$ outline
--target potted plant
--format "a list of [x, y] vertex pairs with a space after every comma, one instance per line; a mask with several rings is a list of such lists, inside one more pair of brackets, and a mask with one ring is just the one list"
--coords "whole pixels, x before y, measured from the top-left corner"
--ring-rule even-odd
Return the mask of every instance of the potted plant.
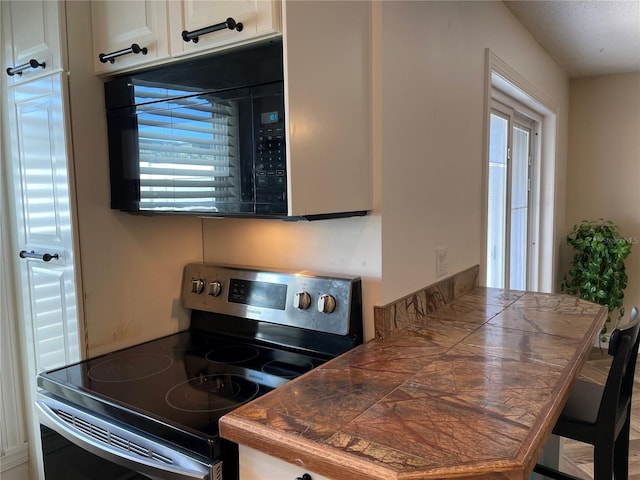
[[611, 322], [613, 312], [618, 309], [615, 326], [625, 313], [623, 305], [624, 291], [627, 285], [627, 276], [625, 270], [625, 261], [631, 250], [631, 243], [621, 236], [619, 229], [614, 223], [601, 219], [597, 221], [583, 221], [579, 224], [574, 225], [572, 230], [567, 237], [567, 243], [572, 246], [574, 253], [570, 268], [564, 277], [561, 287], [565, 292], [607, 307], [608, 311], [607, 319], [600, 334], [600, 340], [606, 342], [607, 323]]

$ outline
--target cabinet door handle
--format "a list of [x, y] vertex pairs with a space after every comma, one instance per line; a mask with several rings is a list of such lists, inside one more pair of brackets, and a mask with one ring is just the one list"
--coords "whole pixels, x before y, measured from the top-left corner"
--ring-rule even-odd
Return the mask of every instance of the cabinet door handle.
[[206, 27], [196, 30], [190, 32], [186, 30], [182, 32], [182, 37], [185, 42], [191, 41], [194, 43], [198, 43], [199, 39], [199, 36], [221, 30], [225, 29], [234, 30], [241, 32], [243, 29], [243, 24], [240, 22], [236, 22], [233, 18], [229, 17], [223, 22]]
[[109, 62], [112, 64], [114, 63], [116, 58], [125, 55], [133, 53], [134, 54], [138, 54], [142, 53], [144, 55], [148, 54], [148, 50], [145, 46], [141, 48], [138, 44], [134, 43], [128, 48], [106, 54], [102, 53], [98, 55], [100, 62], [105, 63]]
[[23, 71], [29, 68], [35, 69], [39, 67], [46, 69], [46, 62], [39, 62], [35, 59], [30, 59], [29, 62], [23, 64], [18, 66], [10, 67], [6, 68], [6, 73], [10, 76], [18, 75], [22, 75]]
[[23, 250], [19, 252], [19, 257], [24, 259], [25, 258], [39, 259], [45, 262], [49, 262], [53, 259], [59, 259], [59, 255], [57, 253], [55, 254], [46, 253], [42, 254], [36, 253], [34, 251], [28, 252]]

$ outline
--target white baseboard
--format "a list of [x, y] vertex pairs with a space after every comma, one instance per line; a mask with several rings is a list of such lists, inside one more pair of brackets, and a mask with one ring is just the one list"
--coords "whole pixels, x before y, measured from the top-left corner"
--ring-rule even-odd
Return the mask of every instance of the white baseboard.
[[25, 443], [24, 445], [10, 449], [4, 452], [0, 457], [0, 472], [4, 472], [10, 469], [25, 463], [28, 462], [28, 445]]

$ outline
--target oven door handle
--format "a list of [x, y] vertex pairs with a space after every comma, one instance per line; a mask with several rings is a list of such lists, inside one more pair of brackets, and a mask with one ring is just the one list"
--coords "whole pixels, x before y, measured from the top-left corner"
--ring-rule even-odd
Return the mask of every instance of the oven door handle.
[[185, 479], [212, 480], [216, 471], [221, 468], [221, 461], [211, 465], [204, 463], [144, 436], [134, 433], [74, 407], [43, 395], [35, 402], [40, 418], [40, 423], [50, 428], [79, 447], [111, 462], [158, 480], [181, 480]]

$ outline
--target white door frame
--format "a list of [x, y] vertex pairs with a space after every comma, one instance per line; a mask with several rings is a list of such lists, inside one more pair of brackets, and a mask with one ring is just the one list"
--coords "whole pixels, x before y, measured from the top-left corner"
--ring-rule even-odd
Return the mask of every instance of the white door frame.
[[556, 190], [557, 120], [558, 106], [533, 85], [493, 53], [490, 49], [486, 49], [485, 66], [486, 79], [483, 163], [482, 212], [482, 222], [480, 278], [482, 283], [486, 277], [487, 215], [489, 148], [489, 122], [493, 92], [499, 90], [516, 100], [541, 118], [540, 136], [541, 140], [539, 145], [540, 163], [532, 181], [532, 190], [535, 192], [531, 202], [539, 205], [539, 211], [533, 221], [538, 228], [536, 245], [531, 250], [531, 262], [539, 267], [530, 272], [531, 290], [545, 292], [555, 292], [557, 264], [558, 239], [556, 233], [558, 231], [557, 220], [563, 216], [556, 208]]

